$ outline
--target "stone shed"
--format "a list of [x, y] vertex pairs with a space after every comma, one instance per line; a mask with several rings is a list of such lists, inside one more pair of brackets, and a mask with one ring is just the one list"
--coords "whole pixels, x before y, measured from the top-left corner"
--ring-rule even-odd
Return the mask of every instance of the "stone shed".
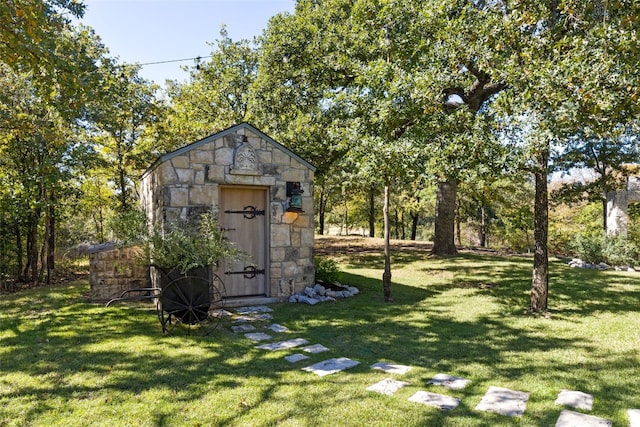
[[217, 272], [225, 283], [227, 301], [242, 300], [249, 298], [283, 299], [313, 283], [315, 271], [313, 260], [314, 232], [313, 180], [315, 169], [311, 164], [248, 123], [241, 123], [160, 157], [141, 177], [141, 202], [148, 218], [159, 224], [192, 217], [210, 210], [216, 216], [227, 238], [250, 256], [240, 265], [221, 265]]

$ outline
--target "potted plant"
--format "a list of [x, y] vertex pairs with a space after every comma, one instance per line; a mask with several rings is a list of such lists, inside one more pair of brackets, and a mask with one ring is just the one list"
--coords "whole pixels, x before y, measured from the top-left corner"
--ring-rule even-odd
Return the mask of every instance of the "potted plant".
[[223, 258], [228, 261], [237, 260], [243, 257], [243, 253], [226, 240], [218, 222], [210, 211], [188, 220], [180, 220], [166, 224], [162, 227], [156, 224], [150, 224], [141, 211], [131, 211], [117, 216], [112, 226], [115, 234], [123, 245], [136, 245], [141, 246], [141, 261], [160, 270], [165, 279], [171, 281], [182, 276], [197, 276], [209, 279], [213, 269], [217, 267]]

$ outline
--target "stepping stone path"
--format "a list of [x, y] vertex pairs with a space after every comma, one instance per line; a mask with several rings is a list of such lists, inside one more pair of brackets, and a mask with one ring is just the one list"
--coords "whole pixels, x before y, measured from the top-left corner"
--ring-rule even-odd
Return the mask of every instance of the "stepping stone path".
[[357, 366], [360, 362], [344, 357], [339, 358], [334, 358], [326, 360], [304, 368], [301, 370], [314, 373], [321, 377], [328, 375]]
[[369, 366], [373, 369], [377, 369], [387, 373], [393, 374], [397, 374], [402, 375], [410, 371], [412, 368], [409, 366], [393, 364], [385, 362], [377, 362]]
[[316, 344], [302, 348], [302, 350], [308, 353], [316, 354], [319, 353], [329, 351], [329, 348], [326, 347], [320, 344]]
[[238, 325], [235, 325], [231, 327], [231, 329], [234, 333], [238, 333], [254, 331], [256, 330], [256, 327], [250, 324], [242, 324]]
[[[529, 398], [529, 393], [491, 386], [475, 409], [479, 411], [488, 411], [507, 416], [522, 416], [526, 409], [526, 403]], [[245, 337], [254, 341], [272, 340], [272, 336], [263, 332], [256, 332], [256, 327], [247, 323], [258, 321], [267, 321], [273, 319], [272, 309], [266, 306], [238, 307], [232, 328], [233, 333], [245, 333]], [[554, 427], [612, 427], [612, 422], [606, 419], [569, 410], [562, 410]], [[357, 366], [361, 362], [345, 357], [324, 360], [301, 369], [322, 377]], [[424, 391], [417, 391], [407, 400], [438, 408], [442, 410], [454, 410], [462, 400], [455, 397]], [[583, 392], [562, 389], [554, 403], [578, 409], [590, 411], [593, 405], [593, 396]], [[470, 384], [470, 380], [442, 373], [438, 373], [426, 383], [457, 391], [462, 390]], [[411, 383], [390, 378], [386, 378], [366, 388], [366, 390], [390, 396]], [[301, 338], [295, 338], [290, 340], [261, 344], [255, 348], [271, 351], [287, 350], [309, 344], [308, 340]], [[370, 365], [371, 369], [377, 370], [390, 374], [404, 375], [413, 367], [380, 361]], [[640, 427], [640, 409], [628, 409], [629, 427]], [[301, 349], [307, 353], [315, 354], [331, 350], [321, 344], [312, 344]], [[285, 360], [292, 364], [311, 358], [306, 355], [298, 353], [285, 356]], [[276, 333], [290, 332], [287, 327], [274, 323], [264, 328]], [[224, 312], [223, 316], [234, 316], [234, 313]]]
[[526, 403], [529, 397], [528, 393], [506, 389], [506, 388], [491, 386], [475, 409], [477, 410], [494, 412], [506, 416], [521, 416], [524, 412], [526, 408]]
[[243, 323], [257, 321], [263, 321], [270, 320], [273, 318], [271, 314], [265, 313], [258, 313], [260, 314], [250, 315], [245, 315], [238, 317], [233, 321], [236, 323]]
[[574, 408], [579, 409], [590, 411], [593, 405], [593, 396], [579, 391], [574, 391], [562, 389], [554, 403], [560, 405], [569, 406]]
[[471, 381], [470, 380], [441, 373], [439, 373], [429, 380], [427, 384], [431, 384], [444, 387], [451, 390], [461, 390], [465, 388]]
[[296, 363], [296, 362], [309, 359], [311, 357], [301, 354], [297, 353], [299, 354], [295, 354], [284, 357], [286, 358], [284, 359], [291, 363]]
[[373, 385], [366, 388], [366, 390], [371, 391], [377, 392], [382, 394], [391, 396], [398, 390], [403, 387], [411, 384], [408, 383], [389, 378], [386, 378]]
[[253, 341], [258, 341], [256, 342], [262, 341], [269, 340], [273, 338], [272, 336], [262, 332], [258, 332], [254, 333], [246, 333], [244, 336], [249, 339]]
[[266, 328], [272, 330], [273, 332], [280, 333], [288, 332], [290, 330], [282, 325], [276, 324], [275, 323]]
[[567, 410], [563, 410], [554, 427], [611, 427], [612, 423], [611, 421], [601, 418], [576, 412]]
[[256, 348], [265, 350], [274, 351], [284, 350], [301, 346], [310, 343], [306, 340], [301, 338], [296, 338], [294, 339], [273, 343], [269, 343], [258, 346]]
[[425, 391], [418, 391], [412, 396], [407, 400], [418, 403], [420, 403], [431, 406], [437, 407], [443, 410], [451, 410], [456, 408], [460, 404], [460, 399], [449, 396], [433, 393]]
[[267, 306], [261, 305], [263, 306], [257, 306], [239, 307], [235, 309], [236, 313], [240, 315], [254, 314], [259, 313], [267, 313], [274, 312], [272, 311], [274, 310]]

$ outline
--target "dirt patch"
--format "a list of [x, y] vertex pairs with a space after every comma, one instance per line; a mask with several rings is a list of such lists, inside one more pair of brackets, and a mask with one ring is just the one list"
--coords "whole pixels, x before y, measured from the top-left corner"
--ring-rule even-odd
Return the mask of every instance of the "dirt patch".
[[[384, 248], [384, 239], [380, 238], [375, 238], [355, 236], [316, 236], [315, 243], [315, 251], [317, 255], [339, 255], [362, 254], [378, 254], [383, 252]], [[396, 251], [409, 250], [429, 254], [433, 248], [432, 242], [403, 240], [396, 240], [392, 239], [390, 243], [392, 251]], [[496, 255], [500, 256], [521, 255], [516, 253], [484, 248], [458, 248], [459, 253], [469, 253], [479, 255]]]
[[[351, 236], [317, 236], [315, 242], [315, 252], [319, 255], [341, 255], [356, 254], [379, 253], [384, 250], [384, 239], [380, 238], [375, 238]], [[409, 250], [427, 252], [431, 251], [432, 245], [430, 242], [426, 242], [399, 240], [391, 240], [391, 247], [392, 251]]]

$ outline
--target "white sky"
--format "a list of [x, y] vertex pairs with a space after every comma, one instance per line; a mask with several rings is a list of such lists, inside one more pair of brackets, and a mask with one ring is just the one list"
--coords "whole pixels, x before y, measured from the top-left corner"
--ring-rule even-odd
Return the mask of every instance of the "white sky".
[[[208, 56], [213, 48], [206, 42], [215, 42], [219, 37], [221, 26], [226, 25], [229, 37], [235, 41], [242, 39], [252, 40], [254, 36], [260, 35], [267, 26], [270, 18], [280, 12], [294, 12], [295, 0], [84, 0], [86, 7], [85, 16], [79, 21], [93, 28], [108, 48], [111, 56], [118, 57], [121, 62], [134, 63], [147, 63]], [[162, 85], [166, 79], [185, 80], [189, 74], [181, 70], [181, 66], [193, 66], [195, 61], [187, 61], [167, 64], [145, 65], [139, 74]]]

